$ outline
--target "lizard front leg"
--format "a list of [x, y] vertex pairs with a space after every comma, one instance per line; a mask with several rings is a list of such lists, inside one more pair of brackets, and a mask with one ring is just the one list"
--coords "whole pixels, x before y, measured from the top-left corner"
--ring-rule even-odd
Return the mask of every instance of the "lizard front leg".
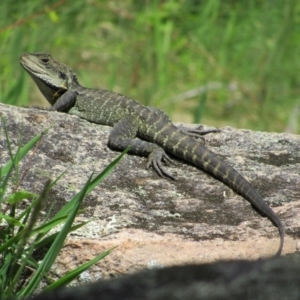
[[123, 118], [115, 125], [110, 133], [108, 141], [108, 146], [113, 149], [121, 151], [125, 150], [126, 148], [130, 146], [129, 153], [136, 155], [148, 157], [147, 170], [151, 165], [160, 177], [166, 176], [174, 180], [176, 179], [166, 170], [162, 164], [162, 161], [171, 163], [175, 164], [169, 157], [163, 149], [157, 145], [153, 143], [142, 140], [136, 137], [137, 136], [138, 126], [136, 123], [134, 116], [127, 116]]
[[53, 110], [63, 112], [68, 112], [73, 105], [75, 104], [77, 97], [77, 92], [75, 91], [67, 91], [61, 95], [56, 101], [50, 109], [51, 110]]

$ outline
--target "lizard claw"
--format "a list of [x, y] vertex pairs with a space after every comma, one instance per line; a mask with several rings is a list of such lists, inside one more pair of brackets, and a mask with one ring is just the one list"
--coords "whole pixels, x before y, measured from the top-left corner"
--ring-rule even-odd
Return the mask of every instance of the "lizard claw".
[[147, 168], [148, 169], [152, 166], [157, 173], [160, 177], [168, 177], [174, 180], [176, 180], [174, 176], [173, 176], [166, 170], [162, 164], [162, 161], [176, 165], [176, 163], [172, 160], [170, 158], [165, 152], [164, 150], [160, 149], [156, 149], [149, 155], [148, 159]]

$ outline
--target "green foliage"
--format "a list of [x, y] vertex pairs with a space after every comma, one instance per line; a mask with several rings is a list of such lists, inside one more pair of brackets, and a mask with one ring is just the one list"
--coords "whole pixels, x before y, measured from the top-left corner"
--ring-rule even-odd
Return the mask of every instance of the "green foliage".
[[[61, 176], [52, 183], [48, 180], [45, 184], [44, 188], [39, 195], [34, 194], [25, 190], [20, 190], [19, 187], [26, 174], [28, 168], [25, 168], [24, 174], [20, 176], [16, 171], [21, 160], [28, 152], [38, 146], [42, 135], [36, 136], [23, 147], [19, 147], [14, 155], [8, 135], [4, 119], [2, 119], [2, 123], [5, 133], [10, 155], [10, 160], [0, 170], [0, 184], [1, 188], [0, 207], [0, 218], [1, 222], [0, 239], [1, 243], [0, 248], [0, 291], [1, 299], [18, 299], [22, 297], [29, 297], [35, 291], [41, 280], [48, 280], [48, 285], [45, 290], [49, 290], [63, 286], [75, 279], [78, 275], [109, 254], [113, 249], [100, 254], [90, 261], [79, 267], [71, 271], [55, 282], [49, 281], [48, 274], [64, 243], [66, 237], [68, 233], [81, 227], [88, 222], [82, 222], [73, 226], [74, 220], [79, 210], [80, 205], [86, 195], [94, 189], [113, 169], [127, 151], [124, 152], [116, 159], [103, 171], [99, 174], [95, 176], [92, 174], [80, 192], [69, 201], [51, 218], [48, 216], [44, 217], [42, 222], [37, 225], [38, 217], [50, 189], [57, 182]], [[42, 249], [48, 250], [39, 263], [36, 261], [36, 251]], [[12, 191], [7, 195], [6, 191], [14, 172], [18, 177], [13, 179], [13, 184]], [[22, 210], [20, 208], [21, 201], [26, 198], [30, 200], [28, 207]], [[57, 226], [63, 224], [59, 232], [52, 233], [48, 233]]]
[[296, 0], [282, 1], [277, 0], [269, 1], [173, 0], [149, 0], [141, 1], [131, 0], [117, 1], [81, 0], [70, 3], [65, 0], [20, 1], [1, 1], [0, 6], [0, 96], [1, 102], [21, 105], [27, 103], [28, 99], [36, 105], [41, 97], [27, 75], [18, 65], [18, 57], [25, 52], [49, 52], [72, 67], [78, 74], [81, 82], [87, 86], [109, 89], [125, 94], [147, 105], [156, 106], [166, 111], [175, 121], [200, 122], [218, 126], [229, 124], [238, 127], [249, 127], [257, 130], [300, 131], [299, 121], [298, 72], [300, 65], [298, 55], [300, 48], [300, 2]]

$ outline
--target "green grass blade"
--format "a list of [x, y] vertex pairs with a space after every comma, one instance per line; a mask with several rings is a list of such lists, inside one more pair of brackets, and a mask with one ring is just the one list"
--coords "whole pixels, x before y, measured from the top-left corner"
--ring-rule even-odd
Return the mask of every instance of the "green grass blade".
[[18, 296], [30, 296], [33, 292], [45, 273], [49, 271], [56, 258], [62, 247], [66, 237], [77, 214], [81, 203], [83, 200], [86, 194], [91, 181], [92, 175], [91, 175], [86, 183], [78, 195], [77, 200], [74, 204], [73, 208], [72, 208], [68, 217], [63, 227], [59, 233], [57, 237], [49, 249], [42, 262], [37, 270], [26, 287], [20, 292]]
[[[26, 145], [19, 149], [18, 150], [14, 157], [17, 157], [17, 160], [15, 161], [15, 165], [16, 164], [30, 151], [42, 137], [44, 133], [41, 133], [36, 136], [26, 144]], [[14, 164], [14, 161], [11, 159], [1, 168], [0, 175], [3, 176], [7, 174], [11, 169]]]
[[59, 287], [64, 286], [68, 284], [83, 272], [90, 268], [90, 267], [98, 262], [111, 253], [116, 247], [114, 247], [104, 252], [97, 256], [93, 259], [77, 268], [69, 272], [64, 276], [52, 284], [47, 287], [44, 291], [47, 291], [55, 289]]
[[[7, 172], [4, 179], [2, 180], [0, 188], [0, 205], [3, 201], [4, 197], [8, 182], [9, 179], [12, 171], [13, 169], [13, 164], [11, 164], [7, 171]], [[0, 169], [0, 181], [2, 178], [2, 169]]]
[[4, 219], [5, 220], [6, 220], [8, 224], [13, 224], [11, 225], [23, 227], [26, 225], [23, 224], [15, 218], [13, 217], [11, 217], [5, 214], [0, 213], [0, 220]]
[[9, 90], [5, 96], [4, 94], [4, 103], [15, 105], [17, 105], [19, 99], [20, 93], [20, 91], [23, 91], [24, 86], [25, 88], [24, 82], [25, 84], [25, 72], [22, 72], [15, 80], [13, 85], [11, 85]]
[[13, 255], [10, 251], [9, 253], [6, 253], [4, 261], [2, 261], [0, 271], [0, 295], [7, 289], [8, 283], [7, 273], [10, 267], [11, 267], [11, 263], [13, 259]]
[[19, 239], [20, 239], [24, 229], [17, 234], [11, 238], [6, 242], [0, 246], [0, 253], [1, 253], [6, 250], [12, 245], [15, 243], [17, 243]]
[[[123, 157], [129, 150], [129, 148], [128, 148], [124, 151], [114, 160], [98, 175], [91, 181], [87, 191], [87, 194], [91, 192], [103, 179], [107, 177], [119, 162]], [[69, 210], [73, 207], [74, 204], [77, 200], [78, 195], [76, 195], [73, 199], [66, 204], [55, 216], [56, 217], [61, 216], [67, 214]]]
[[[63, 222], [64, 222], [67, 217], [68, 216], [61, 216], [63, 217], [56, 218], [41, 226], [37, 228], [33, 229], [30, 235], [31, 236], [41, 232], [46, 232], [53, 228], [55, 226]], [[1, 253], [7, 249], [21, 238], [24, 233], [24, 229], [20, 231], [6, 242], [0, 246], [0, 253]]]
[[6, 123], [6, 119], [5, 117], [1, 117], [1, 122], [3, 126], [5, 134], [6, 142], [7, 140], [8, 151], [11, 158], [13, 157], [11, 146], [11, 142], [10, 141], [8, 132]]
[[51, 183], [50, 188], [50, 189], [54, 186], [55, 186], [57, 182], [61, 179], [66, 172], [65, 170], [64, 172], [63, 172]]
[[51, 219], [51, 220], [44, 224], [38, 227], [33, 229], [31, 235], [31, 236], [40, 233], [45, 233], [47, 232], [56, 226], [60, 224], [66, 220], [68, 216], [66, 215], [61, 217]]
[[[53, 242], [59, 233], [60, 232], [56, 232], [39, 241], [35, 244], [35, 249], [37, 249], [45, 246]], [[76, 230], [89, 223], [91, 221], [86, 221], [71, 227], [69, 232], [75, 231]]]

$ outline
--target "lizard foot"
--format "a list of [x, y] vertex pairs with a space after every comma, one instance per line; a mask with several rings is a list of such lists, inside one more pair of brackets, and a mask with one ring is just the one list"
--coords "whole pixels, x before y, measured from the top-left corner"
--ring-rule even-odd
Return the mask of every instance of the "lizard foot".
[[176, 180], [174, 176], [173, 176], [166, 170], [162, 164], [162, 161], [176, 165], [176, 163], [172, 160], [170, 158], [165, 152], [164, 150], [160, 148], [161, 149], [155, 149], [148, 157], [147, 169], [148, 169], [152, 166], [159, 176], [164, 177], [168, 177], [174, 180]]
[[200, 138], [203, 142], [205, 141], [203, 137], [201, 136], [211, 133], [216, 133], [222, 131], [219, 129], [203, 129], [203, 126], [201, 125], [194, 129], [191, 129], [186, 127], [182, 125], [181, 124], [178, 128], [184, 133], [190, 136], [192, 136], [196, 138]]

